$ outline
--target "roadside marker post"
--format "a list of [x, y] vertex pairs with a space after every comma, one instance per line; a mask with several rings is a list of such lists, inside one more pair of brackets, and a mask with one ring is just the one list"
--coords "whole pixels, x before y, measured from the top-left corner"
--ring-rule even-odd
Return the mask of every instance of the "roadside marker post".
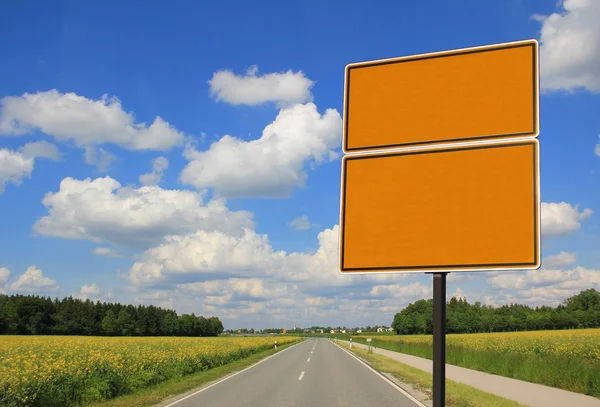
[[[339, 273], [345, 274], [400, 273], [424, 273], [433, 275], [433, 407], [445, 407], [446, 275], [451, 272], [534, 270], [541, 266], [539, 130], [539, 46], [535, 39], [508, 43], [348, 64], [345, 71], [339, 242]], [[366, 341], [371, 352], [371, 337]]]

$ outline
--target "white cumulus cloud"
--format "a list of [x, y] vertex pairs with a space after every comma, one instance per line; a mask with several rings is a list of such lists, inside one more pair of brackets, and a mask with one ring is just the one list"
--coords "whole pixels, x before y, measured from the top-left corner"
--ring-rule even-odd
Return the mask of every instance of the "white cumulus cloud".
[[553, 235], [564, 235], [575, 231], [579, 229], [581, 225], [581, 221], [586, 219], [594, 213], [591, 209], [587, 208], [580, 212], [577, 206], [574, 206], [566, 202], [556, 203], [547, 203], [543, 202], [541, 205], [541, 227], [542, 233], [548, 236]]
[[26, 144], [22, 147], [20, 149], [24, 157], [31, 158], [47, 158], [56, 161], [60, 160], [62, 156], [58, 148], [55, 144], [50, 143], [46, 141], [38, 141], [36, 142], [31, 142]]
[[593, 92], [600, 92], [600, 23], [600, 0], [563, 0], [561, 10], [548, 16], [535, 16], [542, 23], [540, 43], [541, 43], [540, 58], [541, 81], [542, 87], [548, 90], [564, 89], [569, 91], [578, 88], [585, 88]]
[[116, 156], [103, 148], [92, 145], [85, 146], [84, 159], [87, 164], [92, 165], [96, 167], [98, 171], [103, 172], [107, 172], [108, 168], [112, 162], [116, 160]]
[[44, 276], [42, 270], [33, 265], [32, 265], [11, 284], [10, 287], [11, 291], [19, 293], [26, 293], [37, 294], [56, 291], [58, 288], [56, 281]]
[[[135, 301], [141, 304], [150, 305], [161, 307], [165, 309], [173, 309], [174, 307], [173, 292], [159, 291], [154, 291], [150, 292], [141, 292], [135, 297]], [[194, 307], [196, 312], [198, 307]]]
[[295, 228], [297, 230], [307, 230], [317, 226], [319, 226], [311, 223], [307, 215], [303, 215], [289, 222], [288, 225]]
[[237, 276], [250, 277], [257, 273], [264, 274], [286, 255], [282, 252], [274, 253], [265, 236], [261, 236], [252, 230], [245, 227], [243, 237], [229, 235], [218, 231], [199, 231], [193, 234], [182, 236], [167, 236], [165, 243], [146, 252], [140, 261], [135, 263], [130, 271], [131, 281], [136, 284], [153, 283], [164, 281], [170, 278], [187, 280], [202, 279], [201, 275], [205, 274], [213, 278], [217, 276]]
[[262, 75], [257, 75], [258, 67], [253, 65], [244, 75], [237, 75], [229, 70], [222, 70], [215, 72], [209, 82], [211, 95], [218, 101], [222, 101], [235, 105], [257, 105], [269, 102], [274, 102], [283, 107], [289, 106], [298, 103], [312, 102], [312, 96], [310, 89], [315, 83], [306, 77], [302, 71], [294, 72], [290, 70], [280, 73], [270, 73]]
[[5, 267], [0, 267], [0, 286], [5, 284], [7, 283], [11, 273], [10, 269], [9, 269]]
[[6, 149], [0, 149], [0, 195], [4, 192], [7, 184], [11, 183], [18, 186], [22, 183], [23, 179], [31, 177], [34, 165], [34, 159], [30, 157], [25, 157], [22, 153]]
[[333, 305], [336, 301], [335, 299], [331, 298], [322, 297], [316, 296], [310, 296], [312, 297], [307, 297], [304, 301], [305, 304], [309, 306], [322, 306]]
[[425, 285], [415, 282], [410, 284], [400, 284], [380, 285], [376, 285], [371, 288], [370, 293], [371, 296], [381, 298], [407, 298], [415, 300], [431, 297], [432, 293], [431, 285]]
[[138, 188], [125, 187], [111, 177], [79, 180], [68, 177], [62, 180], [58, 192], [48, 192], [41, 202], [48, 210], [48, 214], [38, 220], [33, 229], [39, 234], [70, 239], [84, 239], [98, 242], [105, 241], [118, 245], [139, 248], [146, 248], [158, 244], [166, 235], [191, 233], [200, 229], [210, 231], [222, 230], [233, 234], [241, 232], [241, 227], [252, 227], [252, 214], [244, 211], [229, 211], [223, 200], [214, 199], [205, 204], [201, 195], [193, 191], [167, 190], [154, 186], [145, 186]]
[[572, 265], [576, 263], [576, 254], [562, 251], [560, 253], [546, 257], [542, 262], [542, 267], [546, 269], [561, 268]]
[[557, 283], [566, 277], [566, 273], [560, 270], [539, 269], [541, 270], [532, 270], [524, 272], [502, 272], [489, 279], [489, 283], [495, 288], [504, 289], [514, 289], [519, 290], [534, 287], [548, 286]]
[[457, 288], [454, 292], [450, 297], [451, 298], [453, 297], [457, 299], [466, 299], [466, 295], [464, 291], [460, 288]]
[[201, 282], [182, 284], [178, 286], [178, 289], [185, 293], [207, 296], [216, 296], [230, 301], [236, 297], [243, 299], [272, 299], [286, 295], [288, 292], [286, 285], [279, 285], [272, 283], [267, 283], [263, 280], [256, 278], [229, 278], [231, 279], [216, 280]]
[[[72, 294], [73, 298], [84, 300], [90, 300], [94, 302], [98, 301], [103, 302], [107, 299], [111, 297], [111, 293], [107, 293], [104, 295], [101, 294], [101, 290], [99, 288], [96, 284], [84, 284], [78, 292]], [[129, 299], [122, 301], [125, 303], [130, 303]]]
[[301, 292], [312, 295], [327, 297], [335, 294], [339, 288], [352, 286], [357, 295], [369, 296], [369, 290], [374, 283], [384, 284], [391, 281], [401, 279], [401, 276], [377, 275], [372, 276], [364, 275], [349, 276], [338, 273], [338, 240], [339, 228], [336, 224], [333, 228], [324, 230], [318, 234], [319, 248], [314, 252], [295, 252], [289, 253], [273, 249], [266, 235], [259, 234], [251, 228], [245, 228], [242, 236], [219, 231], [199, 231], [191, 234], [167, 237], [163, 243], [145, 252], [139, 261], [132, 266], [129, 272], [130, 281], [135, 285], [144, 286], [172, 286], [177, 284], [200, 283], [213, 280], [230, 279], [265, 279], [270, 282], [274, 281], [287, 286], [291, 290], [295, 287]]
[[122, 257], [121, 253], [113, 249], [104, 247], [98, 247], [94, 249], [93, 249], [92, 253], [95, 255], [109, 257], [117, 258]]
[[72, 141], [81, 146], [91, 146], [110, 143], [132, 150], [166, 150], [183, 142], [184, 135], [158, 115], [150, 125], [136, 122], [133, 114], [125, 111], [117, 98], [104, 95], [100, 100], [94, 100], [72, 93], [61, 93], [56, 90], [35, 93], [25, 93], [21, 96], [7, 96], [0, 100], [0, 135], [13, 136], [39, 131], [51, 136], [58, 141]]
[[583, 290], [594, 288], [600, 291], [600, 270], [588, 269], [581, 267], [575, 267], [567, 271], [553, 270], [543, 270], [513, 273], [493, 276], [489, 281], [494, 289], [492, 294], [486, 296], [489, 303], [498, 306], [513, 303], [526, 304], [532, 306], [539, 306], [544, 305], [555, 306], [561, 303], [566, 299], [579, 293]]
[[100, 291], [96, 284], [86, 284], [81, 287], [80, 292], [81, 294], [88, 295], [97, 295], [101, 292]]
[[600, 290], [600, 270], [593, 269], [589, 269], [582, 267], [575, 267], [567, 272], [567, 278], [559, 283], [559, 288], [572, 290], [575, 294], [582, 290], [593, 288]]
[[151, 173], [144, 174], [139, 177], [140, 183], [144, 185], [155, 185], [159, 184], [162, 178], [163, 172], [168, 168], [169, 164], [168, 160], [164, 157], [157, 157], [153, 162], [152, 169]]
[[199, 188], [214, 188], [217, 194], [227, 197], [287, 197], [295, 187], [303, 187], [307, 176], [305, 169], [307, 164], [317, 164], [336, 157], [335, 149], [339, 147], [341, 136], [341, 117], [335, 109], [328, 109], [322, 116], [318, 113], [316, 105], [310, 103], [304, 105], [300, 104], [281, 110], [275, 121], [265, 128], [260, 139], [250, 141], [246, 141], [227, 135], [212, 144], [207, 151], [197, 151], [191, 148], [186, 150], [185, 155], [189, 162], [180, 175], [181, 181]]

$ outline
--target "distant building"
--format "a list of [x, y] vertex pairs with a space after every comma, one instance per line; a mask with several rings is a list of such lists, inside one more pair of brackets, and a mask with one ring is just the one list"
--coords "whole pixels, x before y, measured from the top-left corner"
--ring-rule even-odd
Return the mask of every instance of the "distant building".
[[394, 330], [394, 328], [393, 327], [389, 327], [387, 330], [390, 332], [393, 332]]
[[380, 327], [376, 329], [378, 330], [377, 331], [378, 333], [383, 332], [384, 329]]
[[331, 329], [333, 330], [330, 330], [330, 333], [333, 334], [335, 333], [335, 330]]
[[359, 329], [355, 332], [360, 333], [362, 333], [362, 331], [363, 330]]

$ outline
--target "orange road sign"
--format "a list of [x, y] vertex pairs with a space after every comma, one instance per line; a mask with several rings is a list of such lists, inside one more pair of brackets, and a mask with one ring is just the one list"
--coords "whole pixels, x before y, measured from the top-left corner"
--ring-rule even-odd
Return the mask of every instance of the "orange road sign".
[[523, 41], [396, 58], [355, 63], [345, 66], [345, 85], [343, 137], [343, 152], [348, 153], [441, 143], [480, 141], [499, 138], [536, 137], [539, 133], [539, 79], [538, 42], [534, 40]]
[[521, 269], [537, 269], [540, 265], [540, 211], [539, 144], [536, 138], [518, 141], [501, 141], [413, 150], [345, 155], [342, 160], [342, 174], [340, 232], [340, 273], [350, 273], [381, 272], [470, 271]]

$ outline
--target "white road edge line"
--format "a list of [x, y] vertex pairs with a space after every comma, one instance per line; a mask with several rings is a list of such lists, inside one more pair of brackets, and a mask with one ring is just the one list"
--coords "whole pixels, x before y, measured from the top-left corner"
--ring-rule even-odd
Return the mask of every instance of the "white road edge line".
[[303, 377], [305, 373], [306, 372], [302, 371], [298, 379], [299, 381], [302, 380]]
[[300, 342], [280, 351], [261, 360], [242, 370], [228, 376], [227, 376], [220, 380], [197, 391], [161, 407], [171, 407], [208, 389], [213, 387], [223, 382], [224, 381], [244, 372], [264, 362], [269, 359], [282, 353], [300, 344], [304, 343], [304, 341]]
[[376, 370], [346, 349], [338, 344], [334, 343], [330, 341], [330, 342], [338, 347], [347, 353], [373, 372], [378, 376], [384, 380], [398, 391], [405, 395], [408, 398], [415, 403], [420, 407], [428, 407], [420, 401], [415, 398], [391, 380]]

